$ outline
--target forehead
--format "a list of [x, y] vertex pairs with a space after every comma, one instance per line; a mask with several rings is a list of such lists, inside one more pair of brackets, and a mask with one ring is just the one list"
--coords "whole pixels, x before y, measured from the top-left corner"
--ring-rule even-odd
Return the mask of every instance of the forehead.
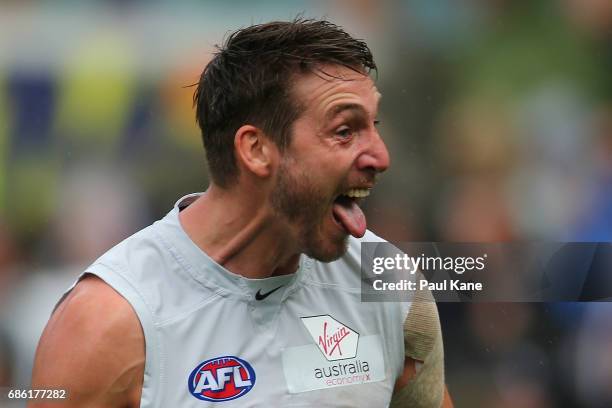
[[311, 112], [323, 115], [332, 111], [340, 105], [349, 104], [362, 105], [366, 111], [375, 111], [381, 96], [372, 79], [367, 75], [359, 73], [342, 66], [329, 65], [320, 67], [317, 71], [296, 75], [292, 90], [294, 95], [303, 107], [305, 112]]

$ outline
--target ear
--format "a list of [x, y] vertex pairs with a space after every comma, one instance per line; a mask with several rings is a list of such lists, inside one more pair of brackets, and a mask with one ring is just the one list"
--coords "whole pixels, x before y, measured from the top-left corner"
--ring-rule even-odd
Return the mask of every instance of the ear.
[[243, 125], [235, 133], [234, 143], [237, 159], [241, 165], [251, 172], [260, 177], [264, 178], [268, 177], [272, 174], [278, 153], [277, 149], [273, 142], [266, 136], [261, 129], [251, 125]]

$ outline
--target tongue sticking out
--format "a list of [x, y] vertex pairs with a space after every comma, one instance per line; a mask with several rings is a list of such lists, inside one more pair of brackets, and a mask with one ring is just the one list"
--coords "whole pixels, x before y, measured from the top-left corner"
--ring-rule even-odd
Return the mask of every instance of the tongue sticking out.
[[336, 201], [333, 206], [333, 213], [337, 219], [348, 232], [354, 237], [359, 238], [365, 234], [366, 226], [366, 221], [364, 213], [354, 200], [349, 199], [345, 197], [342, 197]]

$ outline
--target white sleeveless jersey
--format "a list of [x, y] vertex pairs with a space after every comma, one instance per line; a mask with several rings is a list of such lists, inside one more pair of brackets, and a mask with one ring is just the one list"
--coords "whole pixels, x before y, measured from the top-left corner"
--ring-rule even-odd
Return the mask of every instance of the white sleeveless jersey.
[[[350, 237], [347, 253], [336, 261], [325, 264], [302, 255], [297, 273], [265, 279], [247, 279], [230, 272], [215, 262], [192, 242], [180, 225], [179, 208], [198, 196], [193, 195], [182, 198], [167, 216], [115, 246], [91, 265], [85, 272], [97, 275], [129, 301], [141, 322], [146, 342], [146, 358], [141, 407], [325, 407], [384, 407], [389, 404], [396, 379], [402, 373], [404, 360], [403, 327], [410, 303], [368, 303], [360, 301], [361, 279], [360, 274], [361, 240]], [[382, 241], [368, 231], [362, 241]]]

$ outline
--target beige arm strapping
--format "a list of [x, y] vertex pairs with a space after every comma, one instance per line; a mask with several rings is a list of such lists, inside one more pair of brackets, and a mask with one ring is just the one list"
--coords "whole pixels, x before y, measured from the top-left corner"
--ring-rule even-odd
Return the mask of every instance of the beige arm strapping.
[[423, 363], [415, 377], [393, 395], [390, 407], [395, 408], [404, 407], [427, 408], [439, 408], [442, 404], [445, 386], [444, 375], [444, 359], [443, 344], [440, 323], [436, 304], [429, 290], [415, 292], [414, 299], [404, 325], [404, 335], [405, 355]]

